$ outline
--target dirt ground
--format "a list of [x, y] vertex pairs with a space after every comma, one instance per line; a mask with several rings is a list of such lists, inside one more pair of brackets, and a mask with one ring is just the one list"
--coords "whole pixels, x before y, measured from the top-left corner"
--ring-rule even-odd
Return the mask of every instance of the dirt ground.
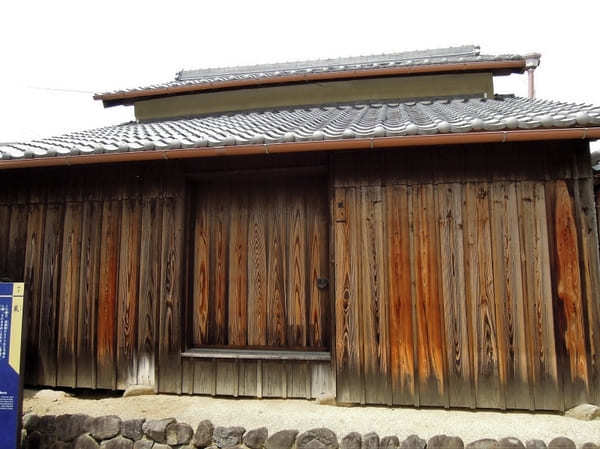
[[173, 417], [194, 427], [203, 419], [210, 419], [216, 426], [242, 425], [248, 430], [266, 425], [270, 434], [283, 429], [296, 429], [303, 431], [317, 427], [327, 427], [335, 431], [340, 439], [353, 430], [364, 434], [374, 430], [381, 437], [388, 435], [397, 435], [401, 440], [412, 433], [426, 439], [436, 434], [459, 435], [466, 443], [482, 438], [516, 437], [524, 441], [535, 438], [548, 442], [559, 435], [569, 437], [579, 446], [588, 441], [600, 444], [600, 420], [582, 421], [556, 414], [511, 413], [484, 411], [453, 411], [433, 409], [396, 408], [378, 407], [340, 407], [304, 400], [214, 398], [201, 396], [154, 395], [130, 397], [110, 396], [93, 393], [70, 392], [66, 394], [44, 390], [40, 395], [37, 390], [25, 390], [24, 413], [48, 414], [83, 413], [94, 416], [115, 414], [125, 419], [144, 417], [148, 419]]

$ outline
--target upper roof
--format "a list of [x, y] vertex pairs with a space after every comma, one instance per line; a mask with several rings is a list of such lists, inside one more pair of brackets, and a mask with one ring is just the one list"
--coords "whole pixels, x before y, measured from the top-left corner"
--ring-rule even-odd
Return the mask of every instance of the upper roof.
[[442, 143], [499, 142], [514, 140], [545, 140], [561, 138], [600, 138], [600, 108], [588, 105], [498, 96], [493, 99], [476, 98], [448, 99], [401, 102], [390, 101], [353, 104], [337, 104], [308, 107], [260, 110], [140, 123], [133, 122], [28, 142], [0, 146], [0, 167], [85, 163], [102, 160], [108, 161], [194, 157], [234, 154], [270, 153], [324, 149], [374, 148], [379, 146], [438, 145]]
[[208, 90], [312, 81], [432, 73], [443, 73], [473, 71], [487, 71], [499, 74], [522, 72], [525, 68], [527, 56], [513, 54], [497, 55], [481, 55], [479, 46], [465, 46], [375, 55], [245, 66], [188, 70], [184, 70], [177, 73], [175, 80], [154, 85], [114, 91], [96, 94], [93, 98], [103, 100], [106, 107], [121, 104], [130, 104], [140, 99]]

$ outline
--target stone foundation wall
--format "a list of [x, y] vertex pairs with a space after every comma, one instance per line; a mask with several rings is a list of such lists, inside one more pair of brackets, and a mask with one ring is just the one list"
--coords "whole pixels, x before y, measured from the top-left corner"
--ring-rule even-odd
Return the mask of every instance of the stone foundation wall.
[[[48, 415], [42, 416], [28, 414], [23, 417], [22, 448], [27, 449], [249, 449], [524, 449], [577, 449], [573, 441], [567, 438], [556, 438], [547, 444], [540, 440], [521, 441], [515, 438], [505, 438], [500, 440], [484, 439], [466, 444], [458, 437], [438, 435], [426, 441], [413, 434], [401, 442], [397, 436], [380, 437], [375, 433], [362, 434], [355, 432], [350, 433], [339, 440], [336, 434], [327, 428], [318, 428], [301, 433], [297, 430], [283, 430], [270, 435], [266, 427], [246, 431], [243, 427], [215, 427], [209, 420], [201, 421], [195, 430], [187, 424], [177, 422], [172, 418], [157, 420], [134, 419], [122, 420], [116, 416], [91, 417], [83, 414]], [[600, 449], [596, 444], [586, 443], [579, 449]]]

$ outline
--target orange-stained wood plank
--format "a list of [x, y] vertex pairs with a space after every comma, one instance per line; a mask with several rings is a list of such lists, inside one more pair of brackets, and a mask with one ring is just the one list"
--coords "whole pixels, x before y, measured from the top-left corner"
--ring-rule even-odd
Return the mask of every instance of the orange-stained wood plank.
[[337, 401], [342, 402], [360, 402], [363, 398], [363, 384], [361, 378], [361, 355], [358, 328], [361, 323], [358, 294], [358, 287], [357, 220], [357, 194], [355, 188], [335, 188], [335, 274], [336, 278], [335, 291], [336, 337]]
[[196, 187], [195, 210], [193, 234], [194, 238], [193, 256], [192, 305], [193, 316], [192, 325], [192, 345], [210, 344], [209, 332], [211, 327], [210, 316], [210, 301], [209, 288], [211, 272], [214, 268], [210, 266], [211, 236], [210, 220], [214, 212], [210, 206], [215, 204], [210, 199], [211, 192], [207, 186], [201, 184]]
[[566, 182], [562, 180], [556, 180], [555, 185], [554, 223], [556, 260], [556, 277], [558, 298], [562, 305], [561, 315], [558, 321], [559, 333], [564, 342], [566, 353], [567, 371], [563, 373], [564, 391], [566, 407], [588, 400], [590, 387], [589, 383], [588, 364], [585, 345], [585, 335], [582, 298], [582, 291], [580, 265], [580, 250], [578, 246], [578, 240], [573, 201]]
[[219, 345], [227, 344], [228, 327], [229, 261], [230, 217], [229, 209], [230, 201], [230, 194], [229, 183], [209, 190], [211, 196], [208, 200], [208, 208], [214, 212], [211, 218], [211, 226], [210, 277], [210, 316], [210, 320], [213, 324], [209, 330], [209, 341]]
[[230, 205], [230, 228], [229, 251], [229, 274], [228, 321], [228, 344], [242, 346], [247, 344], [247, 308], [248, 286], [248, 195], [247, 186], [241, 182], [235, 184], [236, 193], [232, 198]]
[[96, 378], [97, 388], [116, 389], [116, 358], [117, 304], [117, 288], [119, 265], [120, 230], [121, 214], [121, 205], [119, 201], [113, 200], [105, 200], [103, 204], [99, 285], [99, 297], [97, 315], [97, 346], [96, 363], [97, 369]]
[[386, 245], [388, 256], [387, 266], [388, 270], [389, 300], [390, 368], [392, 391], [394, 404], [411, 405], [415, 403], [415, 363], [413, 347], [413, 324], [411, 278], [411, 264], [409, 214], [408, 187], [401, 185], [385, 187], [385, 194], [387, 238]]
[[62, 241], [62, 258], [60, 288], [60, 296], [58, 322], [58, 337], [57, 342], [58, 346], [57, 363], [57, 385], [72, 387], [76, 387], [77, 341], [78, 316], [80, 276], [80, 262], [82, 239], [82, 204], [78, 202], [67, 202], [65, 209], [64, 226]]
[[420, 404], [428, 406], [438, 406], [446, 404], [446, 394], [445, 364], [443, 348], [444, 342], [442, 308], [441, 299], [439, 295], [439, 282], [437, 242], [435, 204], [433, 185], [429, 184], [416, 185], [412, 192], [415, 233], [416, 277], [416, 295], [417, 321], [418, 375]]

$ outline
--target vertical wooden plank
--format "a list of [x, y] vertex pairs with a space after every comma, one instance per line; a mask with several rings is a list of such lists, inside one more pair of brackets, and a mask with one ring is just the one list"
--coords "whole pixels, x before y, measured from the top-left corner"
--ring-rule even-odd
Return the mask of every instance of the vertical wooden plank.
[[[158, 372], [158, 388], [160, 392], [166, 392], [177, 393], [181, 392], [181, 364], [182, 336], [181, 313], [183, 284], [182, 279], [183, 253], [184, 202], [182, 196], [173, 191], [173, 197], [164, 200], [161, 266], [161, 277], [159, 321]], [[173, 190], [178, 187], [174, 184]]]
[[[307, 385], [310, 387], [310, 381], [307, 382], [307, 378], [310, 378], [311, 373], [309, 365], [305, 361], [288, 362], [288, 373], [287, 377], [288, 383], [287, 393], [289, 398], [307, 398]], [[309, 391], [308, 395], [310, 395]]]
[[242, 360], [239, 364], [239, 378], [238, 382], [239, 384], [239, 388], [238, 395], [248, 397], [255, 397], [257, 393], [257, 370], [258, 362], [249, 360]]
[[1, 200], [7, 202], [0, 204], [0, 278], [8, 282], [9, 278], [7, 267], [10, 227], [10, 206], [6, 197]]
[[216, 360], [216, 394], [221, 395], [234, 396], [238, 390], [238, 371], [236, 368], [236, 361], [230, 360]]
[[[600, 403], [600, 330], [597, 325], [600, 321], [600, 302], [598, 298], [600, 294], [600, 257], [598, 251], [598, 229], [595, 212], [593, 192], [593, 179], [589, 177], [575, 182], [575, 189], [578, 200], [576, 202], [576, 218], [579, 231], [581, 252], [580, 261], [584, 291], [584, 302], [589, 340], [589, 374], [591, 402]], [[585, 173], [589, 172], [589, 152], [586, 152], [587, 159], [581, 156], [583, 166], [579, 171]]]
[[[27, 343], [25, 383], [30, 384], [35, 384], [39, 377], [39, 368], [38, 364], [39, 352], [38, 341], [40, 321], [43, 246], [44, 242], [45, 205], [37, 203], [29, 205], [29, 213], [27, 231], [24, 280], [25, 284], [25, 296], [29, 304], [27, 312]], [[0, 228], [5, 226], [5, 222], [0, 221]]]
[[82, 221], [82, 240], [80, 260], [81, 264], [80, 273], [77, 341], [77, 386], [83, 388], [96, 388], [96, 318], [99, 299], [99, 284], [102, 217], [103, 206], [101, 202], [93, 200], [88, 200], [83, 204]]
[[416, 278], [416, 302], [418, 365], [420, 405], [439, 406], [445, 404], [445, 376], [443, 347], [444, 341], [442, 319], [442, 306], [439, 294], [438, 278], [437, 249], [435, 202], [432, 184], [422, 184], [413, 187], [413, 208], [415, 232]]
[[287, 374], [285, 364], [279, 361], [264, 361], [262, 365], [262, 373], [263, 397], [285, 397], [287, 393]]
[[63, 204], [48, 204], [47, 208], [44, 235], [44, 242], [42, 264], [42, 282], [40, 298], [40, 312], [39, 341], [39, 372], [38, 385], [56, 386], [57, 326], [57, 312], [60, 290], [60, 268], [62, 241]]
[[182, 361], [182, 394], [193, 394], [194, 380], [194, 363], [193, 359], [185, 358]]
[[78, 202], [68, 202], [65, 207], [64, 228], [62, 242], [62, 258], [60, 288], [60, 297], [58, 321], [58, 334], [57, 385], [63, 386], [76, 387], [77, 341], [78, 315], [80, 276], [80, 262], [82, 239], [82, 204]]
[[233, 196], [230, 205], [231, 211], [229, 251], [229, 281], [228, 314], [228, 345], [242, 346], [247, 344], [247, 314], [248, 280], [248, 194], [245, 183], [236, 183], [234, 189], [237, 189], [237, 194]]
[[387, 404], [391, 399], [390, 392], [388, 350], [390, 342], [389, 337], [388, 306], [386, 285], [386, 272], [384, 263], [383, 236], [383, 205], [382, 190], [380, 186], [370, 186], [360, 188], [360, 213], [361, 235], [360, 253], [362, 257], [359, 289], [361, 298], [363, 335], [366, 402], [374, 404]]
[[158, 199], [143, 199], [142, 208], [140, 259], [138, 321], [137, 344], [138, 384], [155, 385], [156, 348], [158, 343], [158, 319], [159, 301], [161, 289], [161, 251], [163, 214], [162, 201]]
[[290, 185], [287, 207], [287, 226], [288, 232], [286, 245], [288, 258], [287, 265], [288, 271], [287, 306], [287, 345], [294, 347], [305, 347], [307, 342], [306, 277], [306, 211], [299, 184]]
[[504, 400], [499, 377], [498, 338], [494, 289], [493, 265], [490, 220], [490, 195], [488, 183], [470, 183], [465, 186], [464, 222], [465, 226], [465, 269], [466, 301], [471, 310], [472, 330], [471, 344], [473, 361], [473, 371], [477, 408], [503, 408]]
[[325, 394], [332, 394], [335, 396], [335, 376], [330, 363], [313, 363], [310, 365], [311, 373], [311, 384], [310, 388], [311, 394], [311, 398], [317, 398]]
[[205, 394], [216, 395], [216, 362], [213, 360], [194, 360], [194, 373], [193, 394]]
[[8, 246], [7, 266], [6, 270], [8, 277], [11, 281], [23, 281], [25, 262], [26, 243], [27, 233], [27, 218], [28, 214], [27, 207], [23, 204], [13, 204], [11, 208], [10, 221], [10, 228]]
[[470, 336], [471, 331], [465, 294], [464, 252], [463, 245], [463, 218], [462, 213], [463, 191], [462, 185], [458, 183], [440, 184], [436, 186], [438, 220], [440, 228], [440, 247], [441, 279], [444, 313], [446, 319], [445, 334], [449, 392], [450, 405], [454, 407], [475, 407], [475, 401], [472, 382]]
[[248, 236], [248, 303], [247, 307], [248, 327], [248, 346], [265, 346], [267, 342], [267, 228], [267, 190], [263, 187], [257, 186], [251, 190], [251, 197], [249, 203]]
[[286, 346], [287, 328], [287, 321], [286, 292], [287, 288], [286, 251], [286, 221], [284, 217], [286, 195], [283, 182], [271, 182], [272, 193], [268, 208], [268, 248], [267, 252], [268, 266], [267, 293], [267, 314], [269, 318], [267, 322], [267, 345], [274, 347]]
[[414, 375], [415, 365], [413, 347], [413, 335], [411, 273], [410, 266], [415, 261], [411, 260], [410, 245], [408, 187], [401, 185], [385, 187], [385, 195], [387, 238], [389, 303], [389, 336], [391, 349], [390, 354], [390, 370], [392, 385], [393, 403], [403, 405], [415, 404], [415, 382]]
[[212, 305], [210, 319], [213, 324], [212, 329], [209, 329], [209, 341], [219, 345], [227, 344], [228, 329], [229, 273], [230, 216], [229, 209], [230, 205], [229, 201], [230, 195], [229, 185], [225, 184], [216, 189], [209, 190], [210, 197], [209, 202], [209, 210], [215, 211], [211, 221], [211, 229], [210, 274], [210, 296]]
[[99, 283], [99, 295], [97, 317], [97, 358], [96, 363], [97, 369], [96, 378], [97, 388], [116, 389], [116, 354], [117, 288], [119, 264], [120, 227], [121, 215], [121, 205], [119, 201], [113, 200], [105, 200], [103, 204], [102, 217], [101, 249]]
[[558, 179], [555, 183], [554, 226], [557, 294], [562, 306], [559, 315], [557, 324], [566, 354], [567, 372], [563, 372], [565, 403], [567, 408], [579, 403], [587, 401], [589, 396], [588, 364], [585, 347], [585, 336], [582, 297], [581, 275], [579, 265], [580, 255], [573, 201], [566, 182]]
[[527, 363], [527, 343], [525, 333], [525, 311], [523, 301], [523, 289], [521, 269], [519, 232], [515, 184], [507, 182], [494, 182], [491, 187], [492, 215], [491, 219], [493, 244], [492, 249], [494, 264], [494, 272], [500, 370], [500, 377], [505, 393], [506, 407], [510, 409], [532, 408], [533, 404], [529, 386], [530, 382]]
[[336, 282], [335, 289], [336, 340], [337, 402], [360, 402], [362, 398], [360, 343], [358, 328], [361, 322], [360, 317], [358, 292], [357, 221], [357, 194], [355, 188], [336, 188], [335, 193], [335, 273]]
[[534, 182], [520, 182], [517, 190], [519, 205], [519, 219], [521, 243], [521, 259], [523, 275], [524, 301], [526, 312], [525, 328], [528, 342], [528, 363], [531, 375], [535, 410], [545, 409], [555, 410], [560, 408], [560, 404], [554, 335], [554, 320], [552, 308], [552, 289], [551, 285], [545, 198], [543, 184]]
[[308, 228], [307, 233], [308, 268], [307, 280], [308, 306], [308, 346], [316, 348], [324, 348], [329, 346], [330, 332], [330, 318], [329, 287], [319, 287], [319, 279], [329, 279], [329, 265], [328, 261], [329, 247], [328, 224], [328, 209], [325, 183], [320, 179], [309, 178], [307, 185], [308, 191], [305, 198], [307, 223]]
[[192, 329], [192, 345], [199, 345], [214, 343], [209, 339], [210, 318], [209, 283], [210, 285], [211, 268], [210, 263], [211, 241], [210, 217], [214, 212], [211, 207], [214, 203], [210, 199], [211, 191], [203, 185], [197, 185], [196, 192], [193, 229], [194, 243], [193, 257], [192, 308], [193, 312]]
[[117, 352], [117, 387], [124, 390], [128, 385], [137, 384], [137, 331], [140, 263], [140, 240], [142, 211], [140, 201], [136, 199], [127, 199], [122, 201], [122, 220], [121, 227], [118, 290], [118, 317]]

